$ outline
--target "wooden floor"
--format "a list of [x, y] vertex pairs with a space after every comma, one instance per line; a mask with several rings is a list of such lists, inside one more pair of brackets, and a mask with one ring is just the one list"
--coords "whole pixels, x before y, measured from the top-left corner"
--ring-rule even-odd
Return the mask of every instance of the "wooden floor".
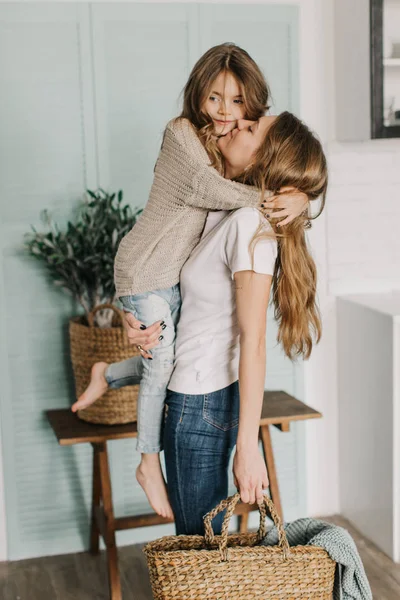
[[[0, 563], [0, 600], [108, 600], [106, 570], [104, 553], [94, 558], [86, 553], [36, 559], [10, 563]], [[371, 586], [374, 600], [400, 600], [400, 565], [396, 565], [371, 543], [363, 538], [341, 516], [326, 519], [348, 529], [356, 543], [365, 567]], [[145, 558], [139, 546], [121, 547], [119, 552], [124, 600], [151, 600], [152, 596], [149, 584]]]

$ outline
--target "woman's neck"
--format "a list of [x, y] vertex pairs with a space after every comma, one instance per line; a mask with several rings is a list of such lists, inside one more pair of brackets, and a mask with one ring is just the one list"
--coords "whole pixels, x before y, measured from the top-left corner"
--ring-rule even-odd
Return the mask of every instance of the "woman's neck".
[[229, 179], [233, 179], [239, 175], [240, 175], [241, 171], [239, 169], [235, 168], [226, 161], [225, 160], [224, 178]]

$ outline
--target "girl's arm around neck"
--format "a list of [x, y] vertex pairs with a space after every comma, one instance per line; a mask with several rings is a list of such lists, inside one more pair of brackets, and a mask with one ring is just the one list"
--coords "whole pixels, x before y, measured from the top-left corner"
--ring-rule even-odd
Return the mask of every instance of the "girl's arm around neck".
[[266, 323], [272, 276], [248, 271], [242, 271], [235, 274], [236, 297], [236, 306], [240, 335], [240, 352], [239, 373], [240, 407], [239, 425], [236, 452], [234, 462], [234, 476], [243, 501], [252, 503], [262, 499], [262, 490], [268, 486], [268, 478], [265, 463], [259, 451], [258, 443], [259, 425], [262, 409], [266, 364]]
[[209, 158], [206, 151], [197, 135], [195, 129], [187, 118], [178, 118], [168, 123], [167, 130], [173, 135], [164, 137], [164, 146], [170, 144], [176, 146], [176, 153], [183, 156], [184, 169], [182, 174], [185, 179], [190, 179], [190, 191], [185, 198], [185, 203], [192, 206], [209, 210], [233, 210], [245, 207], [259, 207], [262, 201], [260, 192], [257, 188], [228, 180], [218, 173], [209, 163]]

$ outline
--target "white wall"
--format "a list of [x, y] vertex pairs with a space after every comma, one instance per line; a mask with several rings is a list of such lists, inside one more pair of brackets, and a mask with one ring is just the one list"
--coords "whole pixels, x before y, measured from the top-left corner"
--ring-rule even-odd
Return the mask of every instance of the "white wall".
[[[334, 392], [330, 391], [331, 405], [328, 410], [332, 414], [336, 429], [334, 454], [338, 456], [337, 440], [346, 435], [342, 427], [337, 426], [339, 398], [337, 388], [338, 370], [336, 361], [337, 347], [335, 335], [337, 321], [334, 297], [351, 294], [385, 292], [400, 288], [400, 238], [398, 225], [400, 216], [400, 139], [374, 140], [356, 143], [330, 143], [327, 148], [330, 171], [330, 187], [326, 213], [326, 251], [327, 293], [332, 309], [324, 324], [332, 329], [331, 352], [321, 366], [321, 378], [326, 378], [326, 386], [334, 384]], [[310, 510], [315, 514], [325, 514], [330, 505], [324, 502]], [[346, 477], [337, 476], [337, 481], [344, 485]], [[335, 502], [340, 510], [339, 501], [335, 492]], [[323, 448], [324, 455], [329, 452], [326, 444]], [[314, 489], [322, 491], [317, 482]], [[371, 344], [375, 344], [375, 338], [371, 336]], [[342, 408], [345, 398], [341, 393]], [[336, 474], [340, 467], [335, 462]], [[306, 439], [312, 445], [310, 436]]]
[[395, 440], [399, 433], [395, 397], [394, 397], [397, 366], [395, 353], [397, 316], [400, 296], [391, 294], [380, 295], [381, 302], [375, 298], [376, 294], [349, 295], [338, 300], [338, 368], [340, 452], [339, 459], [342, 486], [340, 494], [341, 514], [352, 522], [359, 532], [374, 543], [394, 561], [398, 561], [397, 494], [398, 463], [395, 453]]
[[329, 204], [327, 208], [328, 222], [328, 245], [329, 287], [332, 294], [343, 294], [386, 291], [400, 287], [400, 238], [398, 225], [400, 214], [400, 139], [392, 139], [347, 144], [331, 143], [328, 150], [331, 179]]
[[306, 443], [307, 447], [308, 511], [312, 515], [327, 515], [340, 511], [339, 498], [340, 475], [338, 458], [339, 454], [336, 317], [336, 296], [346, 294], [386, 291], [400, 288], [400, 236], [398, 230], [400, 211], [400, 140], [371, 140], [363, 142], [339, 143], [334, 141], [340, 124], [341, 112], [336, 110], [335, 95], [336, 79], [334, 74], [336, 58], [334, 8], [333, 2], [301, 2], [303, 20], [301, 38], [304, 45], [301, 57], [302, 78], [302, 117], [314, 127], [325, 143], [330, 173], [329, 195], [325, 212], [315, 223], [310, 233], [310, 239], [319, 270], [319, 297], [323, 321], [323, 339], [305, 368], [305, 398], [310, 405], [321, 410], [324, 416], [322, 420], [307, 423]]
[[370, 138], [370, 105], [369, 101], [370, 91], [370, 58], [369, 1], [363, 0], [336, 0], [334, 10], [335, 48], [335, 109], [337, 120], [337, 139], [342, 141], [359, 140], [365, 140]]

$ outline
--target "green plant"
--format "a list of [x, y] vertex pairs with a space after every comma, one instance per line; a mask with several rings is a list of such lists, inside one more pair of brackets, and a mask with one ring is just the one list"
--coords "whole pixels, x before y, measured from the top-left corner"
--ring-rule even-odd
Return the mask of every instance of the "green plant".
[[60, 229], [46, 210], [41, 214], [48, 231], [42, 234], [32, 227], [33, 233], [26, 235], [26, 245], [32, 255], [44, 263], [55, 285], [71, 295], [84, 309], [86, 314], [100, 304], [113, 302], [115, 293], [113, 272], [115, 256], [121, 239], [128, 233], [135, 223], [142, 210], [123, 204], [123, 192], [109, 194], [101, 189], [95, 191], [87, 190], [87, 196], [80, 207], [74, 222], [69, 221], [64, 229]]

